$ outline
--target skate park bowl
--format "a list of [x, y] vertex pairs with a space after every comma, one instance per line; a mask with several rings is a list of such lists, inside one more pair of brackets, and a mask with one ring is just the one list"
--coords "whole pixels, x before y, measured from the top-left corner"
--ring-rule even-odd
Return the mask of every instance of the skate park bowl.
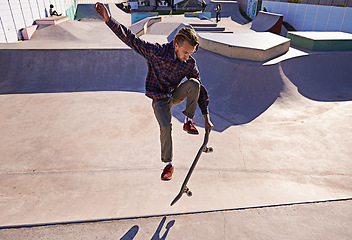
[[[0, 239], [7, 239], [178, 239], [288, 239], [349, 239], [352, 235], [352, 187], [351, 141], [350, 137], [352, 112], [352, 51], [313, 51], [290, 46], [288, 51], [282, 55], [266, 61], [252, 61], [228, 57], [201, 48], [193, 56], [197, 62], [202, 83], [206, 88], [210, 97], [209, 112], [214, 127], [208, 142], [215, 152], [202, 155], [188, 184], [194, 195], [190, 198], [183, 196], [174, 206], [170, 207], [203, 140], [204, 119], [198, 108], [194, 120], [200, 135], [190, 136], [182, 130], [184, 119], [182, 112], [186, 103], [173, 106], [172, 111], [173, 142], [175, 170], [172, 181], [162, 182], [159, 177], [165, 165], [160, 160], [160, 132], [152, 107], [152, 100], [144, 95], [147, 66], [145, 59], [121, 42], [103, 22], [70, 21], [38, 29], [30, 40], [11, 44], [0, 44], [0, 168]], [[147, 33], [140, 37], [144, 41], [166, 43], [176, 28], [205, 20], [180, 16], [162, 16], [160, 21], [149, 26]], [[243, 34], [255, 33], [251, 27], [223, 20], [225, 28]]]

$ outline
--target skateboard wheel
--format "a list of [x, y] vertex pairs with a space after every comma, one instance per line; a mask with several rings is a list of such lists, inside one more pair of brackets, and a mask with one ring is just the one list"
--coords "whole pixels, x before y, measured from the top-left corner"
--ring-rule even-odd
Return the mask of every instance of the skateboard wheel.
[[204, 151], [202, 152], [209, 153], [213, 152], [213, 148], [211, 147], [206, 147], [202, 150]]
[[194, 194], [190, 191], [187, 191], [186, 193], [188, 197], [190, 197]]

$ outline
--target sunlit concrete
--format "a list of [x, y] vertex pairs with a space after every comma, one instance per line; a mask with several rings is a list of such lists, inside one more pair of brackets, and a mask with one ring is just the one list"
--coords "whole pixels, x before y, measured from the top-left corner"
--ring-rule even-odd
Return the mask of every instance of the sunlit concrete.
[[[352, 143], [350, 138], [352, 110], [351, 52], [317, 53], [295, 49], [266, 64], [232, 59], [200, 49], [194, 56], [197, 61], [202, 81], [210, 96], [210, 117], [215, 126], [208, 145], [214, 148], [213, 154], [203, 154], [189, 184], [193, 192], [193, 198], [183, 197], [174, 207], [170, 206], [202, 141], [204, 131], [202, 117], [198, 109], [195, 119], [201, 134], [197, 136], [188, 135], [182, 130], [184, 105], [174, 106], [172, 112], [175, 174], [171, 182], [161, 182], [160, 176], [163, 165], [160, 160], [159, 131], [151, 105], [151, 100], [144, 96], [144, 84], [147, 68], [144, 59], [129, 49], [111, 33], [104, 24], [68, 22], [60, 24], [63, 32], [56, 42], [43, 32], [54, 28], [39, 28], [29, 42], [0, 45], [0, 187], [0, 227], [109, 219], [136, 218], [135, 220], [116, 220], [120, 232], [115, 235], [115, 227], [100, 223], [87, 228], [85, 224], [22, 229], [0, 229], [0, 235], [9, 240], [24, 235], [29, 237], [53, 234], [62, 239], [70, 238], [68, 231], [80, 231], [83, 236], [99, 237], [103, 229], [109, 228], [110, 239], [121, 237], [129, 231], [142, 239], [151, 238], [156, 233], [162, 235], [168, 225], [170, 239], [184, 239], [188, 231], [191, 239], [203, 239], [202, 236], [228, 236], [236, 232], [238, 238], [248, 233], [247, 240], [259, 235], [271, 240], [273, 226], [279, 226], [277, 236], [289, 235], [291, 239], [302, 239], [312, 233], [318, 239], [329, 230], [325, 219], [334, 219], [333, 234], [336, 239], [347, 239], [351, 236], [349, 216], [350, 200], [330, 202], [319, 205], [316, 201], [350, 198], [352, 194], [351, 165]], [[297, 205], [274, 208], [250, 208], [257, 206], [277, 205], [314, 201], [308, 205]], [[81, 34], [97, 28], [97, 34], [84, 38], [72, 31], [82, 25]], [[153, 40], [162, 39], [166, 41], [171, 31], [164, 35], [153, 34]], [[211, 213], [207, 211], [233, 209], [234, 211]], [[245, 212], [234, 209], [250, 207]], [[163, 231], [155, 231], [162, 224]], [[255, 218], [263, 213], [264, 219]], [[244, 226], [257, 226], [257, 229], [248, 228]], [[158, 215], [154, 218], [138, 218]], [[175, 16], [168, 19], [182, 19]], [[98, 41], [100, 33], [104, 37]]]

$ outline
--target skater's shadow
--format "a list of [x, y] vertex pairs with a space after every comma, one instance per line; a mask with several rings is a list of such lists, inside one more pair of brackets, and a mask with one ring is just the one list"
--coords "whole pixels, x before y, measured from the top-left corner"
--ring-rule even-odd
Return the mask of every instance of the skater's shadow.
[[122, 240], [130, 240], [134, 239], [134, 238], [137, 234], [139, 230], [139, 226], [137, 225], [133, 226], [122, 238], [119, 239]]
[[[164, 216], [159, 225], [151, 239], [152, 240], [165, 240], [170, 230], [173, 226], [175, 222], [175, 220], [169, 221], [166, 226], [166, 230], [164, 234], [160, 237], [161, 231], [165, 223], [166, 219]], [[120, 240], [133, 240], [137, 234], [139, 230], [139, 226], [137, 225], [133, 226]]]
[[160, 234], [164, 224], [166, 220], [166, 217], [164, 217], [161, 221], [156, 231], [151, 239], [152, 240], [165, 240], [169, 232], [169, 231], [173, 226], [175, 222], [175, 220], [173, 220], [167, 223], [166, 227], [166, 231], [165, 232], [160, 239]]

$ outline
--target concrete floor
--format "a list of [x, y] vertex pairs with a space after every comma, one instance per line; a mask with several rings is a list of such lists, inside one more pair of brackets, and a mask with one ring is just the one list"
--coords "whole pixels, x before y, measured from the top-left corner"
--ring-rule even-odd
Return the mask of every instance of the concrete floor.
[[[351, 239], [352, 165], [350, 159], [352, 155], [351, 126], [352, 111], [351, 52], [315, 53], [306, 51], [297, 58], [286, 57], [269, 65], [232, 60], [201, 49], [195, 56], [201, 73], [202, 81], [210, 94], [210, 115], [215, 127], [208, 144], [214, 148], [213, 154], [203, 154], [189, 184], [193, 192], [193, 198], [183, 197], [174, 207], [170, 206], [203, 139], [202, 117], [199, 110], [195, 119], [201, 134], [197, 136], [187, 135], [182, 129], [182, 104], [173, 108], [173, 127], [175, 172], [172, 182], [160, 182], [160, 175], [163, 165], [160, 161], [159, 130], [152, 111], [151, 100], [144, 96], [143, 90], [146, 67], [145, 61], [122, 44], [112, 50], [97, 47], [100, 43], [95, 43], [96, 35], [82, 44], [89, 49], [73, 50], [70, 46], [79, 45], [76, 39], [60, 45], [56, 43], [56, 50], [50, 50], [51, 41], [42, 47], [48, 50], [38, 49], [39, 38], [31, 43], [0, 45], [0, 74], [1, 78], [0, 113], [0, 239], [65, 239], [69, 238], [88, 239], [166, 239], [328, 239]], [[106, 30], [104, 25], [95, 25], [101, 35]], [[51, 225], [46, 224], [77, 222], [77, 224]], [[109, 222], [83, 223], [101, 219]], [[20, 228], [34, 225], [40, 226], [32, 228]]]

